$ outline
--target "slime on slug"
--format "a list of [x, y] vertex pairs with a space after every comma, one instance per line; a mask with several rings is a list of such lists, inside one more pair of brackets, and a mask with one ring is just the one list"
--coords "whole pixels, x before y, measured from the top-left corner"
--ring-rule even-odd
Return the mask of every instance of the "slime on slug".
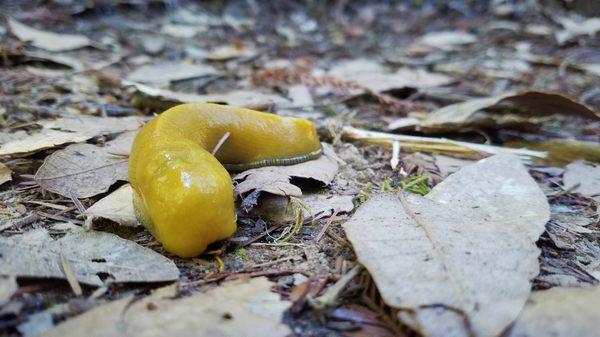
[[[167, 251], [183, 257], [191, 257], [202, 253], [210, 243], [227, 238], [233, 234], [237, 228], [232, 181], [228, 171], [236, 172], [269, 165], [291, 165], [316, 158], [321, 155], [321, 149], [314, 125], [306, 119], [279, 116], [247, 109], [211, 104], [198, 103], [180, 105], [167, 110], [144, 126], [134, 140], [129, 163], [129, 179], [134, 192], [133, 198], [136, 217], [163, 245]], [[214, 156], [210, 153], [224, 137], [225, 139]]]

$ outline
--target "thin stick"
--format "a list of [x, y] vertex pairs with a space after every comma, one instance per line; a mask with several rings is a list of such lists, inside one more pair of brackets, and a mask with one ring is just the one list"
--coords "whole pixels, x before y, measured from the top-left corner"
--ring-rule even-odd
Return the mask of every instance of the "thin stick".
[[346, 274], [339, 279], [334, 285], [327, 289], [325, 293], [316, 299], [311, 303], [313, 307], [318, 309], [322, 309], [329, 306], [334, 306], [342, 291], [362, 270], [362, 265], [358, 264]]
[[62, 253], [60, 253], [60, 261], [63, 271], [68, 282], [73, 292], [76, 296], [81, 296], [83, 293], [82, 289], [78, 281], [74, 272], [71, 268], [69, 263]]
[[249, 270], [260, 268], [274, 265], [291, 260], [298, 258], [298, 256], [290, 256], [267, 262], [259, 264], [256, 264], [245, 269], [251, 269]]
[[221, 138], [218, 142], [213, 149], [211, 153], [214, 157], [215, 155], [224, 143], [228, 138], [230, 136], [230, 132], [228, 130]]
[[336, 208], [333, 213], [327, 221], [326, 223], [316, 237], [316, 242], [319, 242], [322, 238], [334, 220], [335, 220], [339, 210], [340, 209]]
[[399, 163], [400, 145], [401, 145], [399, 141], [393, 141], [392, 145], [392, 157], [390, 163], [392, 170], [395, 170]]
[[342, 132], [343, 136], [353, 140], [362, 140], [377, 143], [386, 143], [391, 144], [395, 141], [401, 142], [404, 149], [420, 150], [426, 152], [433, 152], [442, 153], [450, 155], [454, 154], [471, 155], [499, 154], [504, 153], [512, 154], [529, 159], [534, 158], [545, 158], [548, 156], [547, 152], [535, 151], [524, 148], [520, 149], [481, 144], [458, 141], [442, 138], [436, 138], [413, 136], [372, 131], [354, 128], [355, 127], [345, 126]]
[[80, 214], [84, 214], [86, 210], [86, 209], [81, 202], [76, 196], [72, 190], [70, 190], [69, 193], [70, 198], [73, 203]]

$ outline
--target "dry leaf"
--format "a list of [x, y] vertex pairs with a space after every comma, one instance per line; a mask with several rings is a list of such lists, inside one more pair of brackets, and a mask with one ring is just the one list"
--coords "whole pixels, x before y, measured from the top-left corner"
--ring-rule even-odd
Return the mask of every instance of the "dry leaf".
[[135, 216], [133, 205], [133, 198], [131, 185], [127, 184], [105, 197], [99, 200], [86, 210], [85, 214], [95, 217], [105, 218], [125, 226], [140, 226]]
[[435, 164], [439, 170], [440, 174], [444, 178], [466, 166], [474, 163], [473, 161], [469, 160], [460, 159], [442, 155], [434, 155], [435, 160]]
[[600, 165], [589, 163], [581, 161], [577, 161], [566, 166], [563, 178], [563, 182], [565, 189], [569, 190], [574, 187], [575, 187], [572, 191], [587, 197], [596, 196], [600, 196]]
[[258, 51], [253, 48], [244, 46], [228, 45], [224, 45], [216, 48], [210, 51], [206, 58], [210, 60], [223, 61], [235, 58], [240, 58], [242, 57], [247, 58], [252, 57], [258, 55]]
[[140, 83], [127, 81], [123, 81], [124, 85], [135, 87], [137, 91], [146, 96], [166, 103], [171, 106], [181, 103], [217, 103], [260, 110], [264, 110], [273, 104], [279, 107], [291, 106], [290, 102], [281, 96], [252, 91], [237, 90], [228, 92], [223, 94], [212, 94], [202, 95], [172, 91], [168, 90], [150, 87]]
[[324, 185], [328, 185], [334, 178], [338, 170], [338, 166], [333, 149], [327, 144], [322, 144], [324, 154], [317, 159], [294, 165], [284, 166], [271, 166], [248, 170], [239, 174], [234, 177], [234, 181], [237, 182], [234, 189], [236, 195], [244, 195], [252, 191], [256, 190], [282, 196], [301, 196], [302, 192], [299, 187], [291, 183], [292, 177], [296, 178], [311, 179], [320, 182]]
[[555, 288], [548, 290], [532, 292], [527, 304], [515, 324], [507, 335], [509, 337], [531, 337], [536, 336], [569, 337], [573, 336], [582, 337], [598, 337], [600, 315], [598, 311], [600, 304], [600, 287], [590, 288]]
[[445, 50], [450, 50], [455, 49], [461, 46], [474, 43], [477, 41], [477, 36], [472, 34], [458, 31], [438, 31], [428, 33], [421, 37], [420, 42], [428, 46]]
[[41, 336], [52, 329], [54, 325], [53, 320], [51, 313], [47, 310], [46, 310], [28, 316], [25, 322], [22, 323], [17, 326], [17, 329], [23, 337], [34, 337]]
[[167, 62], [168, 63], [163, 63], [147, 65], [142, 66], [136, 69], [127, 76], [128, 81], [159, 84], [168, 84], [169, 82], [217, 74], [217, 70], [211, 66], [203, 64], [198, 64]]
[[[540, 120], [531, 116], [551, 116], [555, 114], [560, 114], [598, 120], [600, 116], [585, 106], [562, 95], [530, 91], [520, 94], [506, 94], [495, 97], [480, 98], [460, 103], [452, 104], [416, 119], [412, 117], [408, 121], [405, 117], [392, 122], [388, 126], [388, 130], [415, 129], [426, 133], [445, 132], [464, 129], [480, 125], [500, 127], [509, 125], [529, 123], [534, 124]], [[492, 108], [507, 108], [518, 111], [524, 114], [500, 113], [495, 114], [481, 111]]]
[[234, 281], [225, 283], [204, 293], [196, 293], [189, 297], [175, 298], [172, 289], [160, 289], [152, 294], [139, 300], [134, 300], [130, 297], [115, 301], [93, 309], [79, 316], [64, 322], [48, 333], [45, 337], [67, 337], [71, 336], [108, 337], [124, 335], [134, 337], [182, 336], [247, 337], [262, 336], [283, 337], [291, 334], [291, 329], [281, 322], [284, 312], [289, 308], [291, 303], [279, 299], [279, 295], [271, 292], [271, 287], [275, 285], [263, 277], [243, 281]]
[[86, 37], [82, 35], [70, 34], [61, 34], [35, 29], [25, 25], [9, 17], [7, 20], [11, 31], [20, 41], [31, 41], [32, 45], [39, 48], [54, 52], [77, 49], [91, 45], [91, 41]]
[[[65, 66], [70, 68], [74, 71], [81, 71], [85, 69], [86, 65], [80, 60], [74, 57], [62, 54], [56, 54], [48, 52], [40, 51], [26, 51], [25, 56], [29, 59], [37, 61], [41, 61], [45, 63], [52, 63]], [[35, 68], [38, 72], [41, 69]]]
[[104, 147], [90, 144], [73, 144], [48, 156], [35, 175], [35, 179], [42, 188], [67, 197], [86, 198], [105, 192], [118, 180], [127, 181], [128, 155], [134, 138], [137, 132], [128, 132], [121, 135], [114, 140], [107, 142]]
[[1, 185], [12, 180], [12, 171], [5, 165], [1, 163], [0, 164], [0, 185]]
[[385, 302], [393, 307], [410, 310], [401, 314], [400, 318], [421, 331], [425, 336], [468, 336], [471, 329], [478, 336], [497, 336], [517, 317], [530, 293], [530, 281], [539, 271], [538, 261], [539, 249], [534, 245], [549, 217], [549, 207], [544, 195], [517, 158], [505, 155], [491, 157], [464, 168], [436, 186], [427, 196], [410, 195], [402, 202], [395, 193], [380, 194], [372, 197], [343, 225], [360, 261], [372, 275]]
[[12, 295], [18, 289], [18, 285], [14, 276], [0, 276], [0, 307], [9, 302]]
[[54, 120], [46, 120], [38, 122], [43, 127], [41, 131], [25, 136], [13, 139], [0, 146], [0, 156], [34, 152], [64, 144], [81, 142], [100, 135], [120, 133], [126, 131], [131, 131], [139, 129], [147, 118], [139, 117], [108, 117], [79, 116], [75, 117], [67, 117]]
[[422, 69], [401, 68], [394, 72], [388, 70], [380, 64], [374, 61], [363, 59], [357, 59], [338, 62], [328, 73], [335, 78], [343, 81], [354, 82], [375, 92], [380, 92], [393, 89], [410, 88], [426, 88], [445, 85], [455, 81], [451, 78], [442, 74], [430, 73]]
[[585, 19], [578, 19], [566, 17], [558, 17], [557, 19], [561, 24], [564, 28], [564, 30], [558, 31], [555, 33], [555, 37], [559, 45], [563, 45], [570, 40], [575, 37], [583, 35], [587, 35], [593, 38], [599, 30], [600, 32], [600, 18], [596, 17], [593, 17]]
[[0, 237], [0, 263], [3, 267], [0, 271], [0, 275], [5, 275], [23, 277], [65, 278], [60, 261], [60, 254], [64, 255], [79, 282], [92, 285], [100, 286], [104, 284], [103, 278], [107, 278], [106, 282], [163, 282], [177, 280], [179, 271], [173, 262], [167, 258], [147, 248], [113, 234], [96, 231], [84, 231], [74, 225], [65, 236], [54, 240], [45, 229], [37, 229], [24, 234], [7, 237]]
[[[336, 211], [340, 214], [349, 212], [354, 209], [353, 199], [353, 195], [337, 195], [315, 194], [304, 194], [298, 197], [298, 201], [304, 206], [301, 210], [303, 214], [303, 219], [317, 219], [330, 216]], [[295, 216], [293, 211], [289, 204], [288, 198], [277, 195], [268, 195], [261, 198], [260, 203], [252, 209], [251, 216], [264, 219], [274, 223], [286, 223], [294, 220]]]

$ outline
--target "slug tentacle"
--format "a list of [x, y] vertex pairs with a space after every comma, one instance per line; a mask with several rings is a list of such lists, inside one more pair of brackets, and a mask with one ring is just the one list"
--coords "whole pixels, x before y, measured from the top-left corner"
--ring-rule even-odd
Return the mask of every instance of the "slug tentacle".
[[[144, 126], [135, 139], [130, 156], [129, 177], [134, 193], [134, 206], [137, 218], [163, 245], [168, 251], [183, 257], [191, 257], [203, 252], [208, 244], [231, 236], [237, 230], [232, 181], [227, 170], [236, 171], [271, 165], [290, 165], [313, 159], [322, 154], [314, 125], [310, 121], [297, 118], [283, 117], [251, 110], [211, 104], [183, 104], [167, 110]], [[208, 151], [216, 150], [216, 158]], [[230, 135], [223, 141], [225, 133]]]

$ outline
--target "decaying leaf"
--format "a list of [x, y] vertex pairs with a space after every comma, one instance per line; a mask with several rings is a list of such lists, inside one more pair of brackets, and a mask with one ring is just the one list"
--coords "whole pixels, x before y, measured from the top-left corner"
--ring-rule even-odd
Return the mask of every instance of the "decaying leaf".
[[334, 66], [329, 72], [330, 75], [339, 80], [356, 83], [375, 92], [380, 92], [393, 89], [410, 88], [426, 88], [445, 85], [455, 81], [451, 78], [442, 74], [430, 73], [422, 69], [401, 68], [394, 72], [388, 70], [380, 64], [374, 61], [363, 59], [357, 59], [355, 60], [341, 61]]
[[[316, 219], [330, 216], [335, 212], [340, 214], [352, 211], [354, 207], [352, 195], [337, 195], [315, 194], [304, 194], [298, 197], [298, 201], [302, 204], [301, 210], [304, 219]], [[288, 198], [280, 195], [267, 195], [262, 198], [257, 206], [252, 209], [251, 216], [258, 217], [274, 223], [286, 223], [294, 220], [295, 216]]]
[[133, 194], [131, 185], [127, 184], [105, 197], [99, 200], [86, 210], [85, 214], [90, 216], [108, 219], [125, 226], [138, 226], [139, 224], [135, 216], [133, 205]]
[[445, 50], [449, 50], [457, 48], [461, 46], [471, 44], [477, 42], [477, 37], [474, 35], [469, 33], [457, 31], [438, 31], [428, 33], [421, 37], [420, 42], [431, 47], [437, 48]]
[[48, 120], [37, 122], [43, 127], [40, 131], [27, 136], [15, 138], [4, 144], [0, 145], [0, 156], [34, 152], [64, 144], [81, 142], [100, 135], [110, 134], [114, 134], [126, 131], [131, 131], [139, 129], [147, 118], [137, 117], [108, 117], [79, 116], [75, 117], [67, 117], [54, 120]]
[[592, 288], [553, 288], [549, 290], [537, 291], [532, 293], [524, 309], [515, 324], [507, 335], [509, 337], [549, 336], [556, 337], [568, 337], [572, 336], [585, 337], [597, 337], [600, 317], [598, 310], [600, 303], [600, 287], [596, 286]]
[[291, 302], [281, 301], [278, 294], [273, 293], [269, 290], [275, 284], [262, 277], [244, 281], [234, 281], [225, 283], [204, 293], [196, 293], [191, 296], [175, 299], [172, 287], [162, 288], [148, 296], [136, 301], [129, 297], [95, 308], [78, 317], [66, 321], [44, 336], [49, 337], [67, 337], [72, 336], [105, 337], [122, 335], [143, 337], [158, 336], [217, 336], [221, 337], [286, 336], [291, 334], [291, 329], [281, 322], [283, 314], [290, 306]]
[[271, 94], [267, 94], [255, 91], [236, 90], [221, 94], [213, 94], [201, 95], [189, 93], [177, 92], [164, 89], [155, 88], [139, 83], [127, 81], [122, 81], [125, 86], [132, 86], [140, 93], [149, 98], [159, 101], [159, 105], [165, 108], [171, 107], [181, 103], [192, 103], [197, 102], [226, 104], [234, 106], [243, 107], [259, 110], [264, 110], [273, 104], [279, 107], [290, 106], [291, 102], [280, 96]]
[[65, 278], [60, 261], [60, 253], [65, 257], [79, 282], [92, 285], [100, 286], [107, 282], [163, 282], [176, 280], [180, 272], [171, 260], [147, 248], [113, 234], [96, 231], [84, 231], [78, 227], [70, 226], [67, 235], [54, 240], [45, 229], [37, 229], [24, 234], [7, 237], [0, 237], [0, 275], [24, 277]]
[[47, 310], [28, 316], [26, 321], [18, 325], [17, 329], [23, 337], [35, 337], [40, 336], [52, 329], [54, 325], [53, 320], [51, 313]]
[[[555, 114], [561, 114], [569, 116], [575, 116], [595, 120], [600, 120], [600, 116], [585, 106], [574, 101], [562, 95], [530, 91], [520, 94], [506, 94], [495, 97], [480, 98], [460, 103], [449, 105], [429, 114], [409, 118], [402, 118], [392, 122], [388, 126], [389, 130], [413, 129], [427, 133], [445, 132], [478, 126], [489, 126], [498, 127], [509, 125], [540, 122], [535, 117], [551, 116]], [[523, 114], [483, 112], [487, 109], [509, 109], [518, 111]]]
[[12, 171], [5, 165], [1, 163], [0, 164], [0, 185], [1, 185], [12, 180]]
[[247, 46], [228, 45], [224, 45], [211, 50], [206, 57], [207, 59], [212, 60], [223, 61], [235, 58], [247, 57], [252, 57], [258, 54], [257, 50], [251, 47]]
[[7, 20], [11, 31], [20, 41], [31, 41], [33, 46], [54, 52], [77, 49], [91, 45], [91, 41], [86, 36], [75, 34], [61, 34], [35, 29], [25, 25], [9, 17]]
[[596, 196], [600, 197], [600, 165], [589, 163], [581, 161], [577, 161], [568, 165], [565, 170], [563, 178], [563, 183], [566, 189], [588, 197]]
[[214, 75], [218, 72], [214, 67], [204, 64], [179, 63], [169, 62], [167, 63], [162, 63], [146, 65], [140, 67], [136, 69], [127, 76], [128, 81], [138, 82], [160, 84], [168, 84], [169, 82], [205, 76]]
[[558, 31], [555, 33], [555, 37], [559, 45], [563, 44], [575, 37], [582, 35], [586, 35], [593, 36], [600, 30], [600, 18], [596, 17], [593, 17], [585, 19], [580, 18], [558, 17], [557, 19], [561, 24], [564, 28], [564, 30]]
[[473, 161], [455, 158], [447, 156], [441, 155], [434, 155], [435, 160], [435, 164], [439, 170], [441, 176], [446, 177], [453, 173], [457, 172], [462, 168], [468, 165], [473, 164]]
[[0, 276], [0, 307], [7, 303], [14, 292], [18, 289], [18, 285], [14, 276]]
[[128, 132], [121, 135], [114, 140], [107, 142], [103, 147], [90, 144], [73, 144], [48, 156], [35, 175], [35, 179], [42, 188], [67, 197], [86, 198], [105, 192], [118, 180], [127, 181], [128, 156], [136, 132]]
[[426, 336], [469, 336], [471, 331], [477, 336], [497, 336], [518, 316], [530, 293], [530, 281], [539, 271], [538, 261], [539, 249], [534, 245], [549, 217], [549, 206], [543, 193], [518, 159], [512, 156], [501, 155], [488, 158], [455, 173], [439, 184], [425, 197], [414, 195], [402, 196], [392, 193], [380, 194], [372, 197], [343, 225], [361, 263], [370, 271], [385, 302], [393, 307], [409, 310], [399, 315], [402, 320], [418, 329]]
[[327, 185], [333, 180], [338, 170], [338, 166], [333, 149], [327, 144], [322, 144], [323, 148], [324, 154], [317, 159], [294, 165], [286, 166], [271, 166], [248, 170], [235, 176], [233, 180], [237, 182], [234, 189], [235, 195], [244, 195], [252, 191], [256, 190], [282, 196], [298, 196], [302, 195], [301, 189], [297, 186], [291, 183], [291, 178], [311, 179]]

